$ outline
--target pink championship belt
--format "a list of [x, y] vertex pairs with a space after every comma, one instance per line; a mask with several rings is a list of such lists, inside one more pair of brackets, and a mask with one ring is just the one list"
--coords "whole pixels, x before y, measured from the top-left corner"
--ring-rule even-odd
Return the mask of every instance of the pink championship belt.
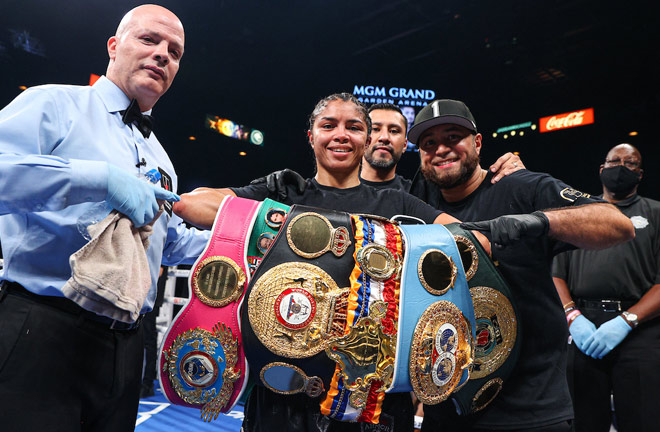
[[221, 203], [212, 228], [212, 235], [204, 251], [193, 265], [189, 279], [190, 299], [178, 314], [164, 338], [159, 360], [160, 369], [159, 380], [166, 398], [175, 405], [202, 408], [202, 418], [207, 421], [214, 419], [221, 413], [230, 411], [245, 389], [249, 372], [242, 343], [239, 314], [249, 276], [246, 250], [255, 218], [262, 202], [228, 196]]

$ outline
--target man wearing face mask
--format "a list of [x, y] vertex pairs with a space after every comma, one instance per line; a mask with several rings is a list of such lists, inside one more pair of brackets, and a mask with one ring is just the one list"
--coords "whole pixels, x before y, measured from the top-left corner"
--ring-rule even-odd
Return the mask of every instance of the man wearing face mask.
[[634, 223], [636, 237], [631, 241], [600, 251], [577, 250], [558, 255], [553, 264], [553, 278], [565, 309], [572, 341], [568, 354], [568, 377], [574, 403], [576, 431], [609, 431], [612, 421], [610, 396], [613, 395], [616, 423], [620, 432], [657, 430], [657, 411], [660, 401], [660, 317], [660, 202], [638, 196], [637, 189], [643, 174], [641, 154], [631, 144], [619, 144], [611, 149], [600, 169], [600, 176], [603, 187], [603, 198], [613, 204]]

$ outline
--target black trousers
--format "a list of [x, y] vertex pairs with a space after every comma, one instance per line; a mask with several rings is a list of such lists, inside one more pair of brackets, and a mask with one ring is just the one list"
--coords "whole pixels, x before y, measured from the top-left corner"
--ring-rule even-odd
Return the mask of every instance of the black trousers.
[[77, 431], [116, 432], [134, 430], [138, 407], [143, 353], [142, 329], [115, 332], [102, 324], [39, 302], [10, 293], [0, 297], [0, 429], [4, 432], [45, 431], [73, 432]]
[[[660, 319], [657, 318], [646, 323], [642, 323], [627, 336], [622, 343], [600, 360], [594, 359], [583, 354], [574, 344], [570, 345], [568, 352], [568, 378], [575, 411], [575, 432], [609, 432], [612, 421], [610, 394], [613, 394], [616, 423], [619, 432], [656, 432], [660, 430]], [[604, 322], [617, 316], [619, 312], [607, 312], [581, 307], [580, 311], [598, 327]]]

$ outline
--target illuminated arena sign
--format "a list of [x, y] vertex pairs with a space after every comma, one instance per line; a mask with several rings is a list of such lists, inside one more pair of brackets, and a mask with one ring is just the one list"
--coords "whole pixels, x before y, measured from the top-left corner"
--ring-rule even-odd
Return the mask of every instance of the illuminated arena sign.
[[244, 141], [247, 141], [255, 145], [263, 146], [264, 142], [264, 136], [262, 132], [256, 129], [251, 129], [235, 123], [230, 120], [221, 118], [217, 116], [213, 116], [207, 115], [206, 122], [206, 127], [219, 133], [226, 136]]
[[592, 108], [576, 111], [544, 117], [539, 120], [540, 129], [540, 133], [553, 131], [568, 128], [586, 125], [594, 123], [594, 109]]
[[426, 89], [409, 89], [398, 87], [383, 87], [368, 85], [355, 85], [353, 93], [361, 102], [370, 104], [373, 103], [390, 103], [402, 106], [408, 106], [412, 107], [417, 106], [421, 107], [425, 106], [436, 97], [435, 91]]

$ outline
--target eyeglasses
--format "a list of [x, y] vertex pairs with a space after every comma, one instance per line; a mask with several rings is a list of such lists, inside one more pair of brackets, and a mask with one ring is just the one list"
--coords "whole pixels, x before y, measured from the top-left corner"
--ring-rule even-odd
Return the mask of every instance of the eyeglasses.
[[605, 165], [614, 166], [622, 165], [622, 164], [626, 167], [632, 170], [638, 168], [640, 165], [640, 163], [636, 161], [630, 160], [623, 160], [623, 161], [619, 158], [614, 158], [616, 159], [605, 160]]

